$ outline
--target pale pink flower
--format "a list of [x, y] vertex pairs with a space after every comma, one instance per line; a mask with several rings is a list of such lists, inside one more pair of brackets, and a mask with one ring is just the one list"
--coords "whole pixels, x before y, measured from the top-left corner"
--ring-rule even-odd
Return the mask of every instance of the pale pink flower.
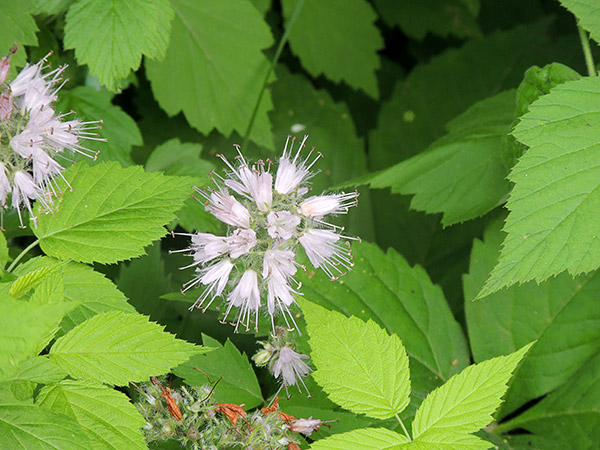
[[286, 240], [290, 239], [294, 234], [301, 221], [300, 217], [287, 211], [271, 211], [267, 216], [267, 222], [268, 224], [267, 229], [269, 236], [275, 239]]
[[206, 210], [211, 213], [217, 218], [226, 224], [238, 227], [246, 228], [250, 228], [250, 215], [247, 209], [231, 195], [226, 191], [213, 191], [208, 198], [208, 202], [206, 206]]
[[281, 378], [282, 385], [287, 389], [287, 387], [296, 385], [300, 391], [300, 383], [303, 385], [307, 392], [309, 392], [302, 378], [306, 376], [312, 371], [308, 365], [303, 360], [308, 359], [307, 355], [301, 354], [296, 352], [286, 345], [280, 349], [278, 358], [274, 363], [272, 367], [272, 371], [275, 378]]
[[349, 207], [356, 206], [358, 194], [356, 191], [352, 193], [333, 194], [327, 195], [313, 196], [301, 203], [300, 207], [301, 213], [305, 216], [321, 217], [328, 214], [336, 214], [347, 213]]
[[300, 153], [305, 145], [308, 136], [305, 136], [301, 143], [295, 156], [291, 160], [295, 138], [292, 138], [290, 143], [290, 137], [288, 136], [282, 157], [279, 160], [279, 164], [275, 184], [275, 190], [281, 194], [286, 195], [291, 193], [314, 175], [310, 171], [310, 169], [321, 155], [319, 153], [315, 159], [309, 163], [309, 160], [315, 148], [310, 151], [308, 156], [303, 161], [300, 157]]
[[293, 432], [300, 433], [309, 436], [314, 432], [318, 430], [324, 422], [318, 419], [312, 419], [312, 416], [307, 419], [296, 419], [292, 421], [289, 425], [289, 430]]
[[233, 306], [240, 308], [235, 328], [237, 330], [240, 323], [244, 324], [247, 330], [249, 329], [250, 316], [253, 312], [255, 316], [255, 329], [258, 330], [258, 312], [261, 304], [260, 299], [260, 295], [258, 285], [258, 277], [256, 272], [252, 270], [246, 270], [242, 275], [237, 285], [230, 294], [228, 298], [229, 305], [225, 313], [225, 321]]
[[190, 250], [192, 249], [195, 263], [194, 265], [207, 262], [227, 253], [230, 248], [226, 238], [221, 236], [216, 236], [209, 233], [203, 233], [197, 232], [191, 236], [192, 244]]
[[232, 235], [227, 238], [227, 242], [230, 248], [230, 258], [237, 258], [249, 252], [255, 246], [257, 242], [256, 235], [255, 231], [251, 229], [243, 229], [239, 228], [233, 231]]
[[203, 269], [197, 269], [198, 276], [185, 285], [183, 292], [199, 284], [205, 285], [206, 289], [203, 293], [190, 308], [190, 310], [202, 307], [206, 299], [210, 296], [211, 298], [210, 302], [203, 308], [206, 310], [215, 298], [221, 295], [227, 284], [233, 265], [229, 259], [224, 259], [216, 263]]
[[300, 243], [303, 247], [311, 263], [316, 267], [320, 268], [332, 279], [337, 279], [333, 271], [337, 272], [340, 276], [345, 273], [338, 267], [341, 266], [349, 271], [353, 265], [351, 261], [351, 252], [349, 248], [339, 244], [338, 242], [342, 236], [331, 230], [319, 229], [312, 229], [303, 233], [298, 239]]

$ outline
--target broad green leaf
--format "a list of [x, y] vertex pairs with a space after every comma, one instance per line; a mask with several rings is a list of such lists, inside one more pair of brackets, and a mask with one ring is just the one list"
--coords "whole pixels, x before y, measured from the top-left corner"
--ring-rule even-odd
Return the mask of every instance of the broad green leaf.
[[105, 450], [138, 449], [143, 450], [147, 447], [140, 429], [146, 422], [125, 394], [100, 384], [73, 380], [66, 380], [57, 385], [49, 386], [42, 389], [35, 403], [49, 410], [61, 413], [74, 419], [80, 426], [89, 431], [88, 435], [92, 437], [90, 444], [91, 448]]
[[26, 273], [18, 278], [13, 282], [9, 291], [9, 294], [16, 298], [19, 298], [38, 285], [48, 277], [52, 275], [55, 271], [59, 271], [66, 263], [66, 261], [54, 261], [52, 264]]
[[600, 355], [596, 355], [560, 388], [551, 393], [534, 406], [502, 426], [504, 430], [523, 428], [539, 436], [543, 436], [549, 440], [561, 443], [561, 449], [584, 450], [598, 449], [598, 442], [596, 438], [600, 424], [600, 379], [598, 375], [600, 368]]
[[506, 356], [497, 357], [468, 367], [459, 374], [455, 375], [442, 386], [430, 393], [419, 408], [412, 424], [413, 439], [425, 442], [441, 442], [448, 441], [449, 430], [457, 435], [473, 433], [486, 426], [493, 420], [492, 415], [501, 403], [501, 399], [505, 392], [512, 373], [532, 344], [528, 344], [517, 351]]
[[394, 450], [487, 450], [491, 448], [493, 444], [473, 435], [453, 433], [451, 430], [447, 430], [437, 435], [426, 436], [424, 440], [418, 439], [410, 443], [399, 446]]
[[409, 364], [408, 357], [400, 339], [395, 335], [389, 335], [374, 322], [370, 320], [365, 322], [355, 317], [348, 318], [338, 312], [330, 311], [311, 303], [303, 301], [301, 306], [305, 316], [311, 349], [311, 359], [317, 369], [312, 376], [328, 395], [330, 399], [344, 408], [356, 413], [362, 413], [372, 418], [386, 419], [402, 412], [409, 403], [410, 391]]
[[97, 90], [87, 86], [79, 86], [69, 90], [61, 91], [57, 105], [57, 110], [66, 113], [74, 110], [79, 120], [102, 121], [102, 128], [97, 130], [99, 136], [106, 139], [106, 142], [94, 140], [82, 140], [80, 145], [99, 152], [98, 156], [99, 160], [108, 161], [114, 160], [119, 162], [123, 165], [131, 165], [131, 159], [130, 155], [132, 147], [142, 145], [142, 137], [135, 121], [118, 106], [111, 103], [111, 94], [102, 90]]
[[375, 175], [369, 180], [371, 187], [378, 188], [390, 187], [393, 193], [415, 194], [410, 208], [431, 213], [443, 212], [442, 224], [446, 226], [472, 219], [485, 214], [502, 202], [510, 190], [510, 185], [506, 179], [508, 172], [502, 159], [502, 146], [514, 119], [515, 101], [515, 91], [511, 90], [477, 103], [462, 114], [447, 124], [448, 134], [431, 145], [428, 150]]
[[35, 21], [31, 15], [31, 8], [28, 1], [8, 1], [2, 3], [2, 12], [0, 15], [0, 58], [8, 55], [10, 49], [16, 44], [19, 46], [18, 52], [11, 57], [11, 66], [23, 67], [26, 62], [26, 54], [23, 46], [30, 45], [35, 46], [38, 42], [36, 35], [38, 28]]
[[163, 331], [164, 327], [149, 321], [146, 317], [138, 314], [128, 314], [118, 310], [97, 315], [79, 325], [57, 340], [50, 350], [50, 358], [74, 378], [119, 385], [124, 385], [131, 381], [138, 381], [154, 375], [164, 374], [193, 355], [208, 351], [208, 349], [177, 339], [172, 335]]
[[334, 309], [348, 315], [353, 315], [364, 320], [372, 319], [391, 333], [397, 334], [405, 347], [409, 357], [413, 400], [418, 404], [428, 392], [468, 365], [470, 360], [464, 336], [451, 312], [440, 288], [432, 284], [424, 270], [420, 266], [410, 267], [400, 254], [390, 248], [386, 254], [375, 245], [364, 242], [353, 246], [354, 268], [337, 281], [331, 281], [319, 270], [298, 273], [298, 279], [303, 282], [302, 290], [306, 298], [329, 309]]
[[91, 73], [97, 77], [102, 84], [112, 90], [116, 89], [120, 80], [128, 75], [131, 70], [137, 70], [140, 66], [142, 55], [160, 59], [164, 54], [169, 41], [170, 23], [173, 17], [173, 10], [168, 0], [108, 0], [99, 2], [94, 0], [79, 0], [69, 8], [66, 18], [64, 42], [65, 49], [75, 49], [75, 55], [79, 63], [89, 65]]
[[505, 234], [500, 231], [501, 221], [497, 220], [490, 224], [483, 241], [474, 240], [469, 273], [464, 276], [465, 309], [471, 347], [475, 361], [479, 362], [492, 357], [512, 352], [529, 342], [537, 340], [513, 376], [511, 384], [500, 410], [500, 418], [530, 401], [556, 389], [571, 378], [575, 372], [598, 352], [600, 339], [600, 312], [597, 295], [600, 288], [600, 273], [596, 272], [574, 278], [565, 273], [540, 284], [531, 282], [499, 291], [481, 300], [473, 301], [497, 261]]
[[434, 0], [411, 2], [406, 2], [394, 0], [375, 0], [375, 5], [380, 13], [381, 19], [390, 26], [398, 26], [410, 37], [421, 40], [429, 33], [444, 36], [453, 35], [459, 37], [467, 37], [480, 34], [479, 27], [476, 20], [480, 7], [480, 0]]
[[385, 428], [365, 428], [339, 434], [314, 442], [309, 449], [314, 450], [345, 450], [353, 448], [359, 448], [362, 450], [397, 450], [401, 444], [408, 442], [406, 437]]
[[[198, 2], [194, 0], [173, 0], [171, 3], [175, 11], [169, 47], [163, 62], [147, 61], [146, 70], [155, 97], [163, 109], [171, 116], [182, 111], [190, 124], [205, 135], [215, 128], [227, 137], [235, 130], [241, 135], [245, 132], [264, 80], [269, 62], [261, 50], [272, 46], [273, 40], [269, 28], [253, 5], [245, 0], [222, 0], [218, 2]], [[256, 117], [256, 121], [250, 137], [259, 144], [269, 146], [272, 140], [267, 112], [273, 107], [267, 90], [264, 95]]]
[[159, 173], [144, 173], [141, 167], [122, 168], [116, 163], [105, 163], [90, 167], [80, 163], [65, 171], [65, 176], [74, 190], [65, 192], [57, 212], [52, 215], [40, 216], [38, 227], [34, 231], [41, 241], [41, 247], [47, 255], [63, 259], [70, 259], [83, 262], [112, 263], [144, 254], [144, 247], [165, 234], [164, 224], [168, 223], [189, 194], [189, 178], [163, 176]]
[[[375, 23], [377, 16], [371, 5], [365, 0], [330, 0], [325, 2], [317, 0], [305, 0], [289, 33], [289, 43], [292, 50], [299, 58], [304, 68], [315, 78], [322, 74], [336, 82], [344, 81], [354, 88], [363, 90], [373, 98], [378, 98], [379, 94], [375, 72], [381, 65], [377, 51], [384, 47], [383, 39]], [[288, 28], [290, 18], [299, 0], [283, 0], [282, 5]]]
[[41, 14], [54, 15], [60, 14], [66, 12], [68, 9], [76, 0], [31, 0], [32, 8], [32, 13], [37, 15]]
[[40, 355], [26, 360], [19, 364], [18, 369], [12, 379], [15, 379], [23, 381], [29, 381], [34, 383], [51, 384], [58, 383], [68, 375], [55, 364], [45, 355]]
[[174, 369], [173, 373], [182, 378], [188, 384], [195, 386], [205, 386], [209, 384], [208, 375], [213, 384], [222, 377], [214, 391], [214, 401], [240, 404], [245, 403], [248, 410], [263, 403], [262, 394], [253, 368], [246, 355], [240, 352], [231, 341], [227, 340], [224, 345], [204, 334], [202, 341], [205, 346], [215, 349], [205, 355], [195, 355], [186, 362]]
[[45, 348], [58, 330], [58, 326], [66, 312], [75, 306], [71, 303], [36, 304], [20, 300], [15, 300], [7, 296], [2, 296], [0, 303], [0, 315], [2, 322], [0, 329], [0, 378], [8, 377], [15, 373], [20, 363], [36, 355]]
[[5, 387], [0, 392], [0, 449], [7, 450], [89, 450], [86, 437], [86, 431], [71, 418], [63, 414], [57, 413], [27, 402], [19, 401], [9, 396]]
[[532, 104], [513, 132], [519, 141], [530, 147], [511, 171], [509, 178], [515, 185], [507, 205], [510, 211], [504, 230], [507, 234], [498, 263], [479, 295], [483, 297], [504, 287], [532, 280], [543, 281], [566, 270], [573, 276], [600, 268], [600, 223], [594, 219], [600, 200], [600, 134], [596, 125], [600, 122], [600, 78], [585, 78], [580, 80], [563, 83]]
[[4, 233], [0, 233], [0, 269], [4, 268], [9, 259], [8, 249], [7, 244], [6, 238], [4, 235]]
[[591, 37], [598, 43], [600, 43], [600, 4], [594, 0], [559, 0], [561, 4], [571, 12], [577, 18], [578, 24], [590, 32]]

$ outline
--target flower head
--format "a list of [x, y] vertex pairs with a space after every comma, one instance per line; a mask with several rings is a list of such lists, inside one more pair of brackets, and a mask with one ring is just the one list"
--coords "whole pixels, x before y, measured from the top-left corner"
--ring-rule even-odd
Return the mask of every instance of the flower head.
[[274, 377], [280, 379], [283, 387], [296, 386], [300, 389], [300, 382], [304, 387], [308, 391], [308, 390], [302, 378], [306, 376], [313, 370], [302, 360], [310, 358], [306, 355], [298, 353], [288, 346], [284, 346], [279, 351], [278, 357], [273, 361], [272, 370]]
[[81, 145], [82, 139], [101, 140], [93, 130], [99, 128], [99, 122], [82, 122], [75, 119], [64, 120], [74, 112], [66, 114], [56, 114], [53, 106], [58, 92], [63, 85], [62, 76], [66, 65], [50, 71], [47, 62], [48, 55], [36, 64], [27, 64], [13, 81], [5, 83], [10, 65], [10, 57], [17, 50], [14, 46], [10, 54], [0, 60], [0, 214], [3, 218], [4, 209], [8, 209], [10, 195], [10, 207], [16, 209], [22, 227], [21, 209], [27, 209], [35, 226], [37, 222], [30, 202], [37, 200], [48, 213], [52, 211], [54, 197], [60, 189], [56, 182], [56, 177], [62, 177], [63, 167], [59, 161], [60, 158], [70, 161], [64, 152], [79, 153], [95, 159], [97, 153]]
[[[215, 176], [216, 189], [206, 191], [196, 188], [204, 200], [206, 210], [229, 226], [227, 236], [217, 236], [201, 232], [191, 235], [192, 244], [186, 249], [195, 260], [190, 266], [196, 266], [196, 277], [185, 286], [185, 290], [195, 286], [204, 286], [205, 290], [194, 305], [206, 309], [216, 297], [223, 295], [227, 302], [225, 320], [235, 307], [239, 310], [234, 324], [237, 330], [241, 322], [248, 330], [252, 321], [257, 329], [260, 309], [266, 310], [275, 329], [275, 317], [282, 316], [289, 328], [296, 325], [289, 308], [295, 303], [295, 295], [301, 295], [300, 284], [294, 278], [299, 265], [296, 261], [297, 252], [303, 248], [313, 266], [322, 268], [332, 280], [341, 275], [352, 266], [350, 247], [345, 244], [350, 238], [339, 233], [344, 229], [326, 221], [324, 216], [344, 214], [357, 203], [358, 193], [332, 193], [304, 198], [309, 189], [308, 182], [313, 175], [310, 169], [320, 157], [320, 152], [313, 159], [314, 147], [306, 157], [302, 155], [307, 137], [303, 139], [299, 147], [294, 151], [295, 138], [288, 138], [283, 154], [279, 159], [275, 177], [271, 173], [272, 164], [259, 161], [251, 165], [242, 155], [239, 148], [236, 163], [230, 163], [225, 157], [221, 156], [226, 165], [225, 176]], [[227, 266], [228, 272], [221, 271], [219, 280], [207, 274]], [[227, 261], [226, 266], [217, 266], [219, 261]]]

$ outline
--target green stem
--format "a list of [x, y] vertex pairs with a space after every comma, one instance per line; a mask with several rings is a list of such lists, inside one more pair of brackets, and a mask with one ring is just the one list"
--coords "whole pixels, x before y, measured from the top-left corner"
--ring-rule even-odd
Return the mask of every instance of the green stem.
[[8, 266], [7, 272], [12, 272], [12, 271], [21, 259], [33, 248], [37, 245], [38, 245], [40, 241], [41, 240], [37, 239], [33, 242], [20, 253], [14, 260], [9, 267]]
[[411, 437], [408, 431], [397, 413], [395, 415], [396, 418], [399, 422], [403, 430], [405, 435], [410, 443], [412, 441]]
[[584, 55], [589, 76], [597, 76], [597, 74], [593, 58], [590, 47], [588, 36], [585, 30], [580, 26], [578, 26], [579, 33], [582, 45]]
[[303, 6], [305, 0], [298, 0], [294, 9], [291, 15], [269, 67], [261, 88], [260, 92], [245, 133], [243, 142], [242, 149], [246, 149], [249, 139], [250, 133], [253, 127], [264, 92], [266, 90], [270, 77], [286, 43], [290, 32]]

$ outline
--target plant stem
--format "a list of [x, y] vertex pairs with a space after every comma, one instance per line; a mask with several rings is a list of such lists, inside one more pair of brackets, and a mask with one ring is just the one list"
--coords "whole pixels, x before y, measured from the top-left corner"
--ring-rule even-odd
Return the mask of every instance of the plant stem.
[[405, 435], [410, 443], [412, 441], [411, 437], [408, 431], [397, 413], [394, 415], [400, 424], [403, 430]]
[[14, 260], [9, 267], [8, 266], [7, 272], [11, 272], [22, 258], [24, 256], [33, 248], [37, 245], [38, 245], [40, 241], [41, 240], [37, 239], [33, 242], [20, 253]]
[[288, 38], [288, 36], [303, 6], [305, 0], [298, 0], [285, 29], [275, 53], [275, 54], [270, 64], [264, 80], [247, 128], [244, 137], [242, 149], [246, 149], [249, 139], [250, 133], [253, 127], [263, 95], [275, 66], [276, 65]]
[[592, 54], [591, 53], [590, 45], [587, 33], [581, 26], [578, 26], [579, 33], [585, 58], [587, 68], [589, 76], [597, 76], [597, 74]]

